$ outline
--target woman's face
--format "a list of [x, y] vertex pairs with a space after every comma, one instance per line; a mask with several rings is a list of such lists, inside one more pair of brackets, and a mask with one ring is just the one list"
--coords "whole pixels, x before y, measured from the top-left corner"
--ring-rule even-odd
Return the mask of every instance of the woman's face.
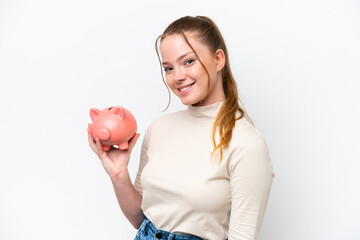
[[197, 58], [195, 54], [185, 40], [182, 35], [175, 34], [166, 37], [162, 40], [160, 48], [163, 62], [162, 63], [165, 73], [166, 82], [175, 95], [179, 97], [183, 104], [187, 105], [202, 106], [225, 100], [225, 97], [222, 84], [221, 70], [223, 67], [225, 62], [225, 58], [222, 50], [218, 50], [215, 54], [211, 53], [207, 46], [203, 44], [195, 38], [195, 35], [190, 34], [186, 34], [188, 40], [205, 66], [209, 73], [210, 77], [210, 87], [208, 95], [206, 95], [208, 86], [208, 76], [204, 68]]

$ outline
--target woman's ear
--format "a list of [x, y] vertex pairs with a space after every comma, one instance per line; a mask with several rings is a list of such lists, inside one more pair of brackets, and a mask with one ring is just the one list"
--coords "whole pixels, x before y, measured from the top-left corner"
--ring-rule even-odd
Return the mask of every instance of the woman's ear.
[[215, 53], [215, 57], [216, 71], [218, 72], [222, 70], [222, 69], [225, 65], [225, 55], [222, 49], [218, 49]]

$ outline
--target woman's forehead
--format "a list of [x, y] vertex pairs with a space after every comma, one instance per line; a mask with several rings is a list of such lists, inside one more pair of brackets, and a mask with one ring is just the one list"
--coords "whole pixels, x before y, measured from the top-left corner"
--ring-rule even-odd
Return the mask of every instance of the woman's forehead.
[[[194, 48], [197, 53], [203, 51], [201, 50], [207, 46], [204, 45], [194, 37], [187, 35], [187, 39], [191, 45], [193, 47], [191, 48], [182, 35], [178, 34], [174, 35], [176, 34], [165, 37], [161, 43], [160, 47], [160, 51], [162, 55], [163, 58], [175, 58], [179, 57], [185, 54], [186, 53], [193, 52], [192, 48]], [[164, 59], [164, 62], [168, 60]]]
[[[182, 35], [173, 35], [169, 36], [166, 36], [168, 37], [164, 38], [160, 45], [160, 50], [163, 51], [167, 51], [173, 49], [185, 48], [186, 49], [191, 49], [190, 47]], [[187, 35], [187, 40], [192, 43], [193, 42], [194, 42], [192, 38], [188, 36]]]

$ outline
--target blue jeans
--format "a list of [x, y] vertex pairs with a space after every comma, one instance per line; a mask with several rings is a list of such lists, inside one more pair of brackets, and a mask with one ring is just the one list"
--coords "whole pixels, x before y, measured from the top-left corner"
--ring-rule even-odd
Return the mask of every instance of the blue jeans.
[[[157, 229], [157, 228], [145, 215], [145, 218], [139, 228], [135, 238], [134, 240], [203, 240], [203, 239], [194, 235], [188, 234], [178, 233], [165, 231], [163, 230]], [[227, 239], [224, 240], [228, 240], [228, 237]]]
[[188, 234], [170, 232], [158, 229], [155, 226], [147, 217], [145, 217], [138, 231], [134, 240], [202, 240], [201, 238], [194, 235]]

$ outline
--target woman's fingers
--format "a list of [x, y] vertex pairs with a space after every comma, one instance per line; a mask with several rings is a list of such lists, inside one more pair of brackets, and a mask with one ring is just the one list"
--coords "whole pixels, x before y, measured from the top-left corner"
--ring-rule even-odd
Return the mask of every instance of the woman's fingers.
[[104, 153], [104, 152], [101, 145], [99, 138], [95, 138], [96, 146], [96, 150], [97, 154], [102, 161], [102, 156]]
[[139, 138], [140, 134], [138, 133], [136, 133], [129, 141], [129, 146], [128, 150], [131, 152], [133, 148], [136, 143], [138, 138]]
[[104, 152], [102, 148], [101, 143], [99, 139], [99, 138], [94, 139], [91, 134], [91, 126], [92, 125], [88, 124], [88, 132], [89, 144], [92, 149], [99, 157], [101, 160], [101, 156], [105, 153]]
[[88, 130], [87, 128], [88, 132], [88, 138], [89, 144], [93, 151], [97, 150], [96, 149], [96, 143], [93, 138], [91, 132], [91, 126], [92, 125], [88, 124]]
[[[104, 150], [102, 149], [101, 140], [100, 142], [99, 138], [93, 138], [93, 137], [91, 133], [91, 124], [88, 124], [88, 138], [89, 144], [93, 151], [97, 154], [101, 161], [102, 160], [105, 158], [104, 154], [106, 154]], [[130, 154], [140, 135], [141, 134], [137, 133], [129, 140], [129, 146], [127, 150], [128, 153]], [[113, 149], [110, 149], [110, 150], [114, 150]], [[117, 150], [118, 149], [114, 149], [115, 150]], [[115, 147], [110, 147], [113, 148]]]

